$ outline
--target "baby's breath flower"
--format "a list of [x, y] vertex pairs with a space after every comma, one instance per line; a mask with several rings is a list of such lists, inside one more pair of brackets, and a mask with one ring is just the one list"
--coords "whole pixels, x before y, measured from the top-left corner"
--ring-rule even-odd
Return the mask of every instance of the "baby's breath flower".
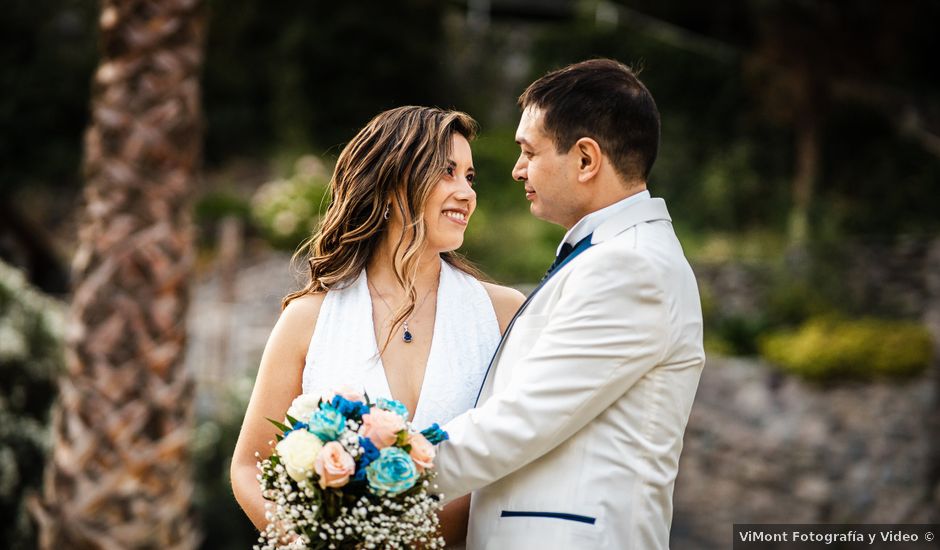
[[[439, 501], [431, 495], [432, 470], [418, 478], [414, 488], [397, 496], [380, 496], [372, 493], [367, 484], [351, 485], [338, 489], [321, 489], [316, 478], [306, 478], [298, 482], [291, 478], [276, 453], [263, 461], [258, 455], [258, 477], [263, 496], [267, 499], [265, 516], [269, 526], [260, 534], [255, 550], [290, 550], [310, 547], [316, 541], [317, 547], [338, 548], [412, 548], [416, 546], [429, 549], [443, 548], [444, 544], [439, 534], [439, 525], [436, 512], [440, 509]], [[339, 433], [336, 440], [357, 462], [362, 457], [363, 449], [357, 431], [361, 426], [354, 422], [346, 422], [346, 429]]]

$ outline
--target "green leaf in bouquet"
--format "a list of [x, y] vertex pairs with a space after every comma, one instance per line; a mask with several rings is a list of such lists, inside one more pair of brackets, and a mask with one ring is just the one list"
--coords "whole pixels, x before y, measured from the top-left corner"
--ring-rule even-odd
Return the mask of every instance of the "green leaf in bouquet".
[[298, 422], [299, 421], [288, 414], [286, 415], [285, 415], [291, 427], [292, 426], [293, 426], [298, 423]]
[[342, 497], [343, 495], [341, 491], [326, 490], [321, 493], [323, 514], [323, 515], [331, 521], [340, 516], [342, 505]]
[[[282, 423], [266, 417], [267, 420], [284, 433], [291, 431], [291, 428], [287, 426]], [[288, 416], [289, 422], [291, 417]], [[295, 421], [291, 421], [292, 425]]]
[[395, 445], [396, 446], [401, 448], [407, 452], [410, 452], [411, 448], [409, 441], [409, 434], [406, 430], [402, 430], [397, 433], [397, 437]]

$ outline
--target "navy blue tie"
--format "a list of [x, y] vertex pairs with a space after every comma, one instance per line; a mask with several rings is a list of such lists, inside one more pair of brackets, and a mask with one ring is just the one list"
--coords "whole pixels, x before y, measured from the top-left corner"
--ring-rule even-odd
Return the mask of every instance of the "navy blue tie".
[[558, 254], [551, 265], [546, 272], [542, 279], [542, 282], [549, 277], [567, 258], [576, 248], [583, 248], [590, 244], [591, 234], [584, 238], [574, 245], [567, 242], [563, 243]]

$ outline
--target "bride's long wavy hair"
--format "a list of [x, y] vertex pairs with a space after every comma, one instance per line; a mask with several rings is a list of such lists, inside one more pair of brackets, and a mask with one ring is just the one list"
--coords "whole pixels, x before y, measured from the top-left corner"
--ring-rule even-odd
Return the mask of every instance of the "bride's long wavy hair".
[[[386, 207], [398, 213], [404, 229], [395, 246], [393, 270], [408, 299], [395, 313], [391, 326], [396, 327], [414, 311], [417, 297], [414, 283], [421, 254], [426, 244], [425, 204], [433, 188], [445, 173], [452, 150], [452, 136], [459, 133], [469, 141], [476, 137], [477, 123], [466, 113], [427, 107], [405, 106], [386, 111], [373, 118], [343, 149], [337, 161], [330, 184], [331, 202], [316, 232], [294, 253], [294, 260], [306, 256], [310, 279], [303, 289], [289, 294], [282, 300], [282, 308], [294, 299], [305, 295], [343, 287], [353, 282], [365, 267], [382, 239], [388, 235], [388, 222], [385, 218]], [[450, 265], [482, 280], [483, 274], [457, 253], [451, 251], [440, 254]]]

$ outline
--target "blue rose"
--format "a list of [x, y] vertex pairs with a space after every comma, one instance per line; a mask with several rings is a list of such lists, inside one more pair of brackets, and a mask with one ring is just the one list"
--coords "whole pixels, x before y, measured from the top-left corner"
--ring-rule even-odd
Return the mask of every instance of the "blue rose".
[[360, 422], [363, 414], [368, 414], [369, 410], [370, 410], [368, 405], [360, 401], [350, 401], [341, 396], [337, 395], [332, 399], [331, 406], [346, 418]]
[[327, 442], [336, 440], [345, 429], [346, 419], [342, 414], [330, 405], [324, 405], [310, 416], [309, 431], [318, 436], [322, 441]]
[[431, 443], [436, 445], [443, 441], [448, 440], [449, 436], [447, 432], [440, 428], [439, 424], [435, 423], [431, 426], [421, 431], [421, 434]]
[[300, 421], [296, 421], [290, 428], [283, 433], [283, 437], [293, 431], [300, 430], [305, 430], [309, 427], [307, 423]]
[[400, 401], [383, 398], [378, 398], [376, 402], [377, 408], [392, 412], [397, 414], [407, 421], [409, 417], [409, 412], [406, 406], [402, 403]]
[[362, 452], [357, 461], [357, 470], [353, 478], [356, 481], [362, 481], [366, 479], [366, 468], [380, 456], [380, 451], [375, 446], [369, 438], [360, 437], [359, 442]]
[[369, 438], [361, 437], [359, 439], [360, 446], [363, 452], [361, 456], [361, 460], [366, 462], [367, 465], [380, 457], [380, 451]]
[[398, 447], [388, 447], [380, 451], [380, 456], [367, 467], [367, 476], [370, 486], [375, 493], [395, 496], [413, 487], [418, 479], [419, 475], [415, 465], [408, 453]]

